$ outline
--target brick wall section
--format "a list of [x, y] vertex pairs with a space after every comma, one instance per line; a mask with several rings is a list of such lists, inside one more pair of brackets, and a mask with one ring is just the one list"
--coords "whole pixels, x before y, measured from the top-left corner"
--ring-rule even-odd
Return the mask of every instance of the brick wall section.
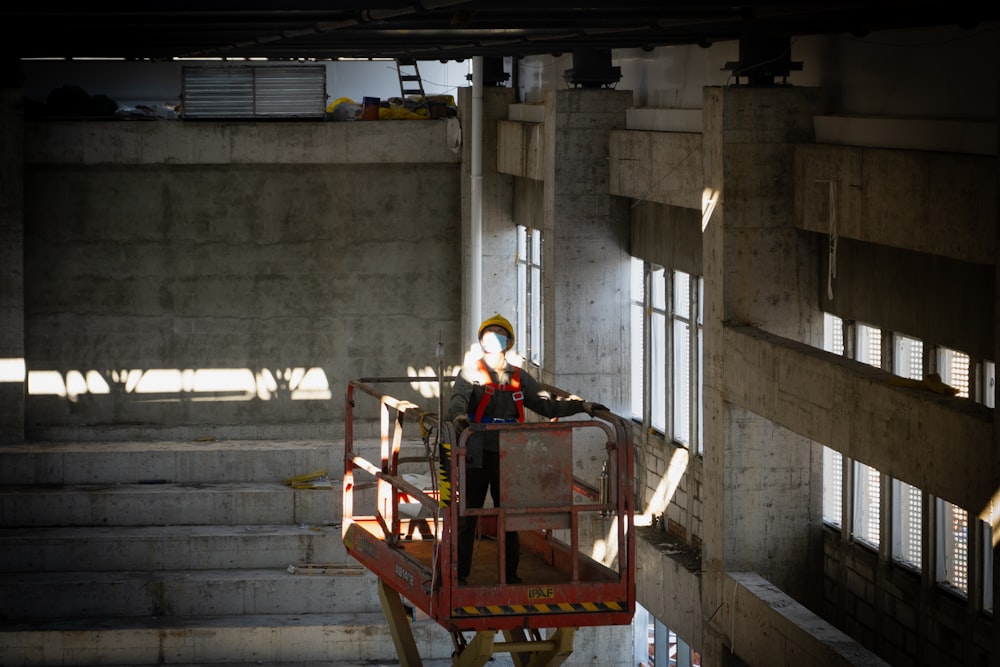
[[[840, 533], [829, 530], [825, 533], [824, 590], [824, 617], [894, 666], [927, 665], [989, 665], [991, 657], [991, 623], [987, 617], [980, 617], [971, 625], [966, 622], [966, 600], [939, 587], [925, 595], [921, 593], [922, 585], [918, 574], [896, 565], [880, 563], [877, 555], [871, 548], [855, 543], [841, 544]], [[842, 577], [846, 579], [847, 586], [837, 585]], [[879, 568], [886, 568], [881, 577], [877, 576]]]

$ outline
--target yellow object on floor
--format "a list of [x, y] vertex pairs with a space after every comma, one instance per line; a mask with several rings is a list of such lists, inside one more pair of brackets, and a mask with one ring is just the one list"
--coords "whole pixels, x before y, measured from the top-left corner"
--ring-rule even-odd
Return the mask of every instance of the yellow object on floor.
[[328, 476], [327, 470], [323, 469], [298, 476], [291, 477], [285, 480], [286, 485], [290, 486], [295, 489], [331, 489], [333, 485]]

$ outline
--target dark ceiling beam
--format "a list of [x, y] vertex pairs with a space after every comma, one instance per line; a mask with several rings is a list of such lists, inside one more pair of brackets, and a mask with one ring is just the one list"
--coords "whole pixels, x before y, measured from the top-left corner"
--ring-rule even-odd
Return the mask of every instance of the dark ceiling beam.
[[942, 0], [862, 2], [726, 2], [722, 0], [676, 3], [659, 0], [632, 0], [619, 7], [604, 0], [575, 0], [571, 8], [543, 0], [486, 1], [438, 0], [247, 0], [234, 9], [222, 0], [145, 3], [98, 0], [61, 9], [18, 9], [13, 0], [0, 9], [0, 24], [6, 32], [5, 48], [9, 57], [119, 57], [131, 59], [167, 59], [177, 57], [256, 57], [278, 59], [323, 59], [343, 57], [413, 57], [421, 59], [463, 59], [475, 56], [525, 56], [571, 51], [575, 48], [620, 49], [711, 43], [737, 39], [749, 32], [787, 36], [827, 34], [863, 34], [877, 30], [949, 25], [967, 28], [1000, 19], [1000, 4]]

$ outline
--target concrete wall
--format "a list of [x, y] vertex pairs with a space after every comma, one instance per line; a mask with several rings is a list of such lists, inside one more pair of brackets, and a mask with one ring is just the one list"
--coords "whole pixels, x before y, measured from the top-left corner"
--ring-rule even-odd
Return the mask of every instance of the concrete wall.
[[25, 132], [25, 356], [30, 376], [26, 433], [29, 438], [66, 436], [79, 439], [153, 433], [192, 436], [318, 436], [340, 423], [344, 388], [351, 377], [399, 376], [437, 369], [436, 342], [444, 342], [447, 362], [459, 364], [459, 156], [448, 144], [447, 122], [345, 123], [187, 123], [161, 121], [132, 123], [31, 122]]
[[0, 442], [20, 442], [24, 436], [25, 397], [26, 393], [24, 358], [24, 229], [22, 224], [24, 203], [23, 192], [23, 108], [16, 88], [0, 87], [0, 116], [4, 130], [0, 135], [0, 181], [2, 189], [0, 196]]

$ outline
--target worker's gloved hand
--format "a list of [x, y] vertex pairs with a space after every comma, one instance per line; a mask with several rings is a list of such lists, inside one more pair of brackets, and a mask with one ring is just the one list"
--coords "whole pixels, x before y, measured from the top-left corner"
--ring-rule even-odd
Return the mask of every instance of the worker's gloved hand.
[[464, 430], [470, 426], [470, 421], [467, 415], [461, 414], [453, 418], [453, 423], [455, 427], [456, 431], [456, 436], [460, 436]]
[[591, 416], [594, 416], [595, 411], [608, 411], [607, 407], [599, 403], [593, 402], [584, 402], [584, 408], [587, 414]]

